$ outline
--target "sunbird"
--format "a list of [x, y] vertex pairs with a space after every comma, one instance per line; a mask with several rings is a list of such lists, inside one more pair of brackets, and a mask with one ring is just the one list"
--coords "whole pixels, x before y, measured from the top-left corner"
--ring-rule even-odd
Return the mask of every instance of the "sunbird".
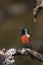
[[27, 48], [31, 48], [32, 50], [31, 39], [31, 38], [29, 30], [26, 28], [19, 28], [21, 31], [21, 36], [20, 34], [21, 38], [20, 36], [22, 43], [24, 43], [24, 47]]

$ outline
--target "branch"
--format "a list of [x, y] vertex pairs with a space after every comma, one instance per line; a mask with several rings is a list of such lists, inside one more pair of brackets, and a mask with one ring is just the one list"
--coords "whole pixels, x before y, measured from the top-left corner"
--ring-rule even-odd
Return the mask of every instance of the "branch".
[[[14, 63], [15, 63], [14, 57], [16, 56], [23, 55], [29, 55], [33, 58], [35, 58], [42, 62], [43, 62], [43, 55], [38, 52], [34, 50], [32, 50], [28, 48], [16, 49], [17, 48], [12, 48], [5, 51], [3, 50], [0, 50], [0, 58], [1, 62], [0, 63], [4, 62], [6, 62], [6, 65], [8, 64], [9, 65], [8, 63], [11, 63], [9, 64]], [[0, 64], [0, 65], [1, 65], [2, 64]]]
[[35, 58], [40, 61], [43, 62], [43, 55], [38, 52], [34, 50], [32, 50], [28, 48], [21, 48], [23, 49], [19, 49], [17, 50], [18, 54], [25, 55], [29, 55], [33, 58]]

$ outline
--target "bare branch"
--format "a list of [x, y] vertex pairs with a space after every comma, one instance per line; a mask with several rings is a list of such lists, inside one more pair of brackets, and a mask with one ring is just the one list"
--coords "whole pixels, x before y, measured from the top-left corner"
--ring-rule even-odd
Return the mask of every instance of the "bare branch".
[[34, 58], [38, 59], [39, 61], [43, 62], [43, 55], [38, 52], [34, 50], [32, 50], [28, 48], [21, 48], [23, 49], [18, 49], [17, 51], [20, 55], [20, 52], [22, 56], [22, 54], [25, 55], [29, 55]]
[[[12, 63], [12, 64], [15, 63], [14, 57], [16, 56], [23, 55], [29, 55], [34, 58], [38, 59], [39, 61], [43, 62], [43, 55], [38, 52], [34, 50], [32, 50], [28, 48], [22, 48], [20, 49], [13, 48], [6, 50], [6, 52], [2, 51], [4, 50], [0, 50], [0, 60], [2, 60], [0, 63], [1, 63], [5, 62], [7, 64], [5, 65], [9, 64], [8, 65]], [[2, 64], [0, 64], [0, 65], [1, 65]]]

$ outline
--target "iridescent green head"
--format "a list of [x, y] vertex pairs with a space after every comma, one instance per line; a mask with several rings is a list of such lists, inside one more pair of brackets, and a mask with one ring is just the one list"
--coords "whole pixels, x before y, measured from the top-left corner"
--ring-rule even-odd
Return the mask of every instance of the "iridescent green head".
[[21, 35], [29, 34], [30, 36], [30, 33], [28, 29], [26, 28], [22, 28], [21, 31]]

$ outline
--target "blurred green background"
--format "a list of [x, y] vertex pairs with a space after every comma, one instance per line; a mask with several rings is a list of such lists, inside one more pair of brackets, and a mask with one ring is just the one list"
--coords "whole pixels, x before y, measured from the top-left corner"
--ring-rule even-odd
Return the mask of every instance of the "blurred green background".
[[[27, 0], [0, 0], [0, 49], [5, 48], [7, 49], [11, 48], [15, 48], [13, 47], [18, 48], [22, 48], [23, 46], [23, 45], [20, 39], [20, 31], [16, 28], [21, 27], [26, 27], [30, 30], [32, 42], [33, 49], [43, 54], [43, 9], [41, 10], [37, 17], [37, 23], [34, 23], [33, 20], [33, 14], [32, 10], [35, 5], [36, 1], [35, 3], [35, 0], [29, 0], [31, 1]], [[43, 65], [43, 63], [42, 63], [39, 61], [35, 59], [31, 59], [31, 57], [29, 56], [18, 56], [20, 57], [15, 57], [16, 63], [16, 65]]]

